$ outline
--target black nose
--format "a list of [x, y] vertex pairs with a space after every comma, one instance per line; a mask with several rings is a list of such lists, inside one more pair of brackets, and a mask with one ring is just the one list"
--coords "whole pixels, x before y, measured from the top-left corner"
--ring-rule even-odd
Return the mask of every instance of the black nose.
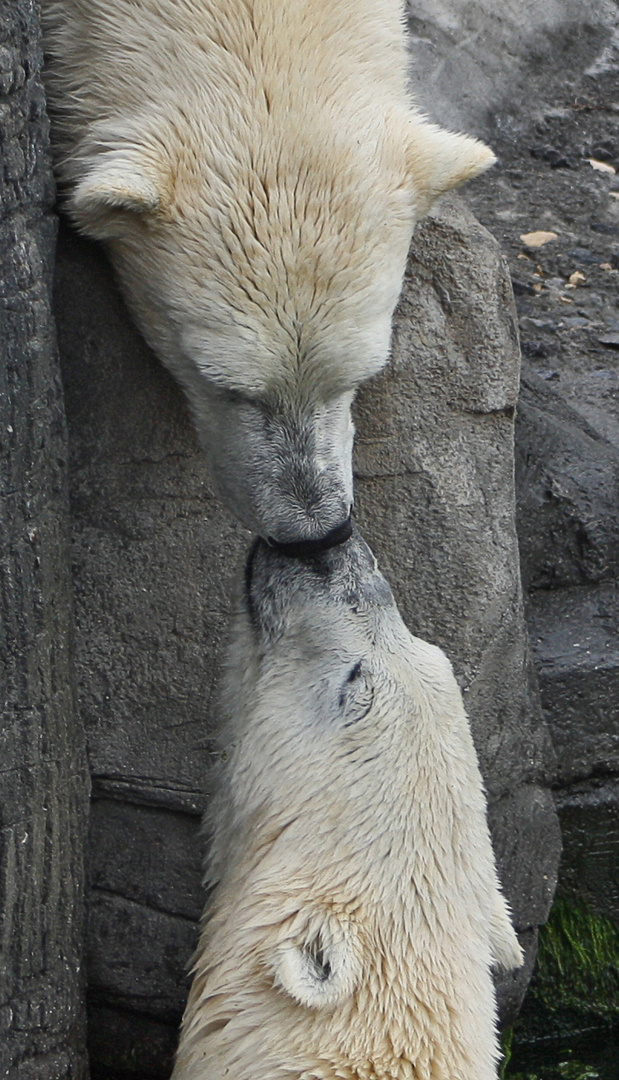
[[313, 555], [327, 550], [348, 540], [352, 534], [352, 520], [350, 515], [345, 521], [331, 530], [324, 536], [320, 538], [288, 542], [279, 542], [270, 537], [268, 539], [269, 544], [284, 554], [293, 557], [301, 558]]

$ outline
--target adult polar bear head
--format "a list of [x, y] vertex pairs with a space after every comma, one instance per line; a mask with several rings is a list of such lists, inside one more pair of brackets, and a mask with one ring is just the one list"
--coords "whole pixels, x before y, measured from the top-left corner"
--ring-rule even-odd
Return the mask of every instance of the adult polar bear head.
[[487, 146], [429, 125], [412, 107], [406, 91], [406, 53], [400, 0], [41, 0], [49, 63], [48, 87], [57, 170], [73, 220], [88, 235], [105, 241], [134, 317], [152, 348], [185, 386], [220, 496], [250, 529], [284, 543], [343, 536], [352, 501], [350, 405], [357, 385], [382, 368], [388, 355], [392, 314], [399, 294], [414, 224], [438, 195], [487, 168], [494, 159]]
[[300, 1080], [358, 1080], [369, 1077], [404, 1080], [496, 1080], [497, 1051], [491, 966], [518, 967], [522, 956], [499, 888], [486, 821], [481, 779], [460, 692], [443, 652], [409, 635], [368, 547], [356, 533], [347, 543], [306, 559], [292, 558], [258, 541], [247, 566], [246, 603], [233, 640], [227, 699], [227, 760], [212, 811], [210, 881], [214, 886], [195, 963], [195, 976], [185, 1016], [174, 1080]]

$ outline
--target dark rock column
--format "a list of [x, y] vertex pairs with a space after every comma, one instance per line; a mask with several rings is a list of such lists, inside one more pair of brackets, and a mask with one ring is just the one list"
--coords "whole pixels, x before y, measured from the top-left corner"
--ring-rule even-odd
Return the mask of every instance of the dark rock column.
[[604, 389], [617, 373], [592, 351], [590, 372], [573, 371], [563, 362], [560, 378], [544, 379], [533, 369], [525, 371], [518, 423], [517, 462], [519, 529], [530, 632], [545, 716], [557, 754], [556, 799], [564, 844], [556, 906], [524, 1019], [526, 1036], [534, 1040], [616, 1023], [619, 1012], [616, 959], [619, 936], [619, 524], [619, 413], [616, 396]]
[[56, 223], [51, 213], [54, 195], [48, 155], [48, 127], [39, 75], [41, 56], [34, 0], [4, 0], [0, 5], [0, 195], [2, 211], [0, 229], [0, 677], [2, 681], [0, 741], [0, 1076], [9, 1080], [71, 1080], [87, 1076], [83, 1034], [82, 977], [83, 844], [87, 798], [87, 774], [84, 746], [75, 706], [72, 671], [70, 583], [67, 550], [66, 435], [50, 301]]

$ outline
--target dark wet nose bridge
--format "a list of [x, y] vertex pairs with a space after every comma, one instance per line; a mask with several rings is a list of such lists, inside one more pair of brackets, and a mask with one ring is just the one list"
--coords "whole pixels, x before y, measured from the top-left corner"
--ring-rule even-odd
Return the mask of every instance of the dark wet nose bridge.
[[353, 529], [351, 515], [345, 521], [331, 530], [324, 536], [320, 538], [286, 542], [280, 542], [269, 536], [268, 541], [269, 545], [286, 555], [292, 557], [301, 558], [318, 554], [347, 541], [351, 537]]

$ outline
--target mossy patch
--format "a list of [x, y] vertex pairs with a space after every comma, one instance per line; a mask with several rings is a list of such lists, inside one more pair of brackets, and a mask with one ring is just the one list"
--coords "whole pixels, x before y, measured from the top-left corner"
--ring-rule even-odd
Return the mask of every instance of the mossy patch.
[[595, 914], [583, 902], [560, 898], [554, 904], [548, 924], [540, 930], [537, 966], [521, 1015], [512, 1031], [504, 1036], [505, 1061], [501, 1075], [502, 1080], [616, 1080], [619, 1073], [616, 1038], [619, 1027], [619, 925], [607, 917]]
[[604, 1042], [591, 1039], [579, 1042], [572, 1046], [560, 1045], [543, 1049], [529, 1047], [524, 1055], [516, 1048], [513, 1059], [501, 1075], [501, 1080], [617, 1080], [618, 1072], [618, 1046], [611, 1036]]
[[585, 1027], [596, 1020], [612, 1026], [619, 1024], [619, 926], [607, 917], [595, 914], [583, 903], [559, 898], [554, 904], [549, 921], [540, 931], [537, 967], [531, 987], [526, 1013], [532, 1006], [549, 1017], [581, 1017]]

